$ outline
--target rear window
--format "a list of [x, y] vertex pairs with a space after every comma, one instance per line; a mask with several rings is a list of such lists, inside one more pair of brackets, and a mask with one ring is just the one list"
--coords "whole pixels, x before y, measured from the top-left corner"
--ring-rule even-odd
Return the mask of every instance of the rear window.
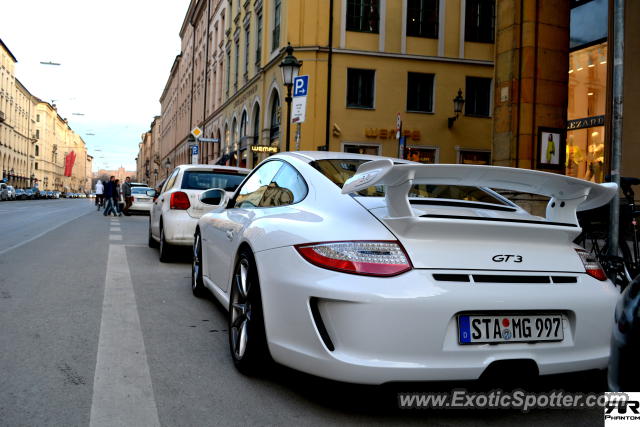
[[135, 187], [131, 189], [131, 193], [134, 194], [146, 194], [146, 190], [147, 191], [152, 189], [148, 187]]
[[235, 191], [244, 178], [246, 174], [235, 174], [212, 171], [185, 171], [184, 174], [181, 187], [182, 189], [203, 190], [214, 188], [220, 188], [230, 192]]
[[[409, 192], [409, 197], [415, 199], [445, 199], [487, 203], [501, 205], [506, 205], [506, 203], [483, 190], [477, 187], [421, 184], [413, 185]], [[360, 165], [367, 162], [367, 160], [356, 159], [352, 160], [346, 159], [326, 159], [312, 162], [311, 165], [319, 171], [340, 188], [342, 188], [345, 182], [354, 175]], [[385, 195], [383, 185], [377, 185], [358, 192], [359, 196], [372, 197], [382, 197]]]

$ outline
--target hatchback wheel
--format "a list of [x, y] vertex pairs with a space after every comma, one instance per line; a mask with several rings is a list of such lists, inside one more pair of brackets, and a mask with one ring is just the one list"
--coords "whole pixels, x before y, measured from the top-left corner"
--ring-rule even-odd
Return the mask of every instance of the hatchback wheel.
[[148, 246], [151, 248], [158, 248], [159, 244], [153, 237], [152, 235], [151, 226], [151, 219], [149, 220], [148, 235]]
[[245, 249], [240, 254], [232, 280], [230, 296], [229, 317], [229, 325], [228, 329], [230, 350], [236, 369], [245, 374], [256, 374], [263, 370], [271, 360], [267, 344], [259, 283], [257, 272], [252, 254]]
[[192, 278], [191, 285], [193, 294], [197, 297], [204, 297], [206, 294], [206, 289], [203, 282], [202, 259], [202, 251], [200, 231], [197, 231], [195, 236], [193, 248], [192, 271]]
[[173, 257], [173, 246], [166, 242], [164, 230], [162, 223], [160, 226], [160, 233], [159, 254], [159, 258], [161, 262], [170, 262]]

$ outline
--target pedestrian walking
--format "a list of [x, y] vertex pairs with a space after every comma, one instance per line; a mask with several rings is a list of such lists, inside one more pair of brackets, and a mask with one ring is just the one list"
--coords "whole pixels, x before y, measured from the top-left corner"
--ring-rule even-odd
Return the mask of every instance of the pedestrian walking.
[[117, 214], [118, 216], [122, 216], [123, 215], [122, 211], [124, 203], [124, 199], [123, 201], [122, 196], [120, 185], [120, 180], [116, 179], [114, 183], [114, 187], [113, 191], [112, 196]]
[[115, 191], [115, 176], [111, 176], [109, 182], [104, 186], [104, 190], [103, 195], [105, 202], [105, 207], [103, 215], [107, 216], [112, 213], [116, 216], [117, 212], [116, 208], [114, 204], [113, 194]]
[[103, 208], [103, 199], [104, 185], [100, 179], [96, 183], [95, 194], [96, 192], [95, 203], [97, 207], [98, 212], [102, 206]]
[[121, 187], [122, 196], [124, 200], [125, 204], [123, 211], [125, 216], [130, 216], [129, 208], [131, 207], [133, 201], [130, 182], [131, 182], [131, 177], [126, 177], [124, 182]]

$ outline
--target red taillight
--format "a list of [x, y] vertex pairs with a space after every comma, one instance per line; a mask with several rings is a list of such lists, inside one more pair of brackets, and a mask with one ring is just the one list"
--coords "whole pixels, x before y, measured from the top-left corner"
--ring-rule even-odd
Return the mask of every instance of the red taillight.
[[406, 272], [412, 268], [409, 258], [398, 241], [342, 241], [338, 242], [315, 243], [296, 246], [297, 251], [309, 262], [319, 267], [348, 273], [375, 276], [394, 276]]
[[186, 210], [190, 208], [190, 204], [189, 199], [187, 194], [183, 192], [175, 192], [171, 194], [170, 203], [170, 209]]
[[576, 253], [577, 252], [585, 268], [586, 273], [591, 276], [601, 281], [608, 280], [605, 272], [602, 268], [595, 255], [590, 253], [583, 249], [576, 249]]

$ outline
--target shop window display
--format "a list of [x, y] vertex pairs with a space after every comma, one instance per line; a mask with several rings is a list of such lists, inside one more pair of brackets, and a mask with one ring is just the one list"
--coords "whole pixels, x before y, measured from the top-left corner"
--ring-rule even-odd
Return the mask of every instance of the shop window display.
[[604, 178], [604, 169], [605, 137], [604, 118], [606, 105], [607, 57], [607, 44], [603, 43], [575, 51], [570, 54], [569, 71], [568, 117], [566, 155], [565, 167], [567, 175], [595, 182], [602, 182]]
[[410, 146], [406, 146], [404, 149], [404, 154], [403, 158], [407, 160], [423, 163], [430, 164], [436, 163], [437, 148], [420, 147]]

